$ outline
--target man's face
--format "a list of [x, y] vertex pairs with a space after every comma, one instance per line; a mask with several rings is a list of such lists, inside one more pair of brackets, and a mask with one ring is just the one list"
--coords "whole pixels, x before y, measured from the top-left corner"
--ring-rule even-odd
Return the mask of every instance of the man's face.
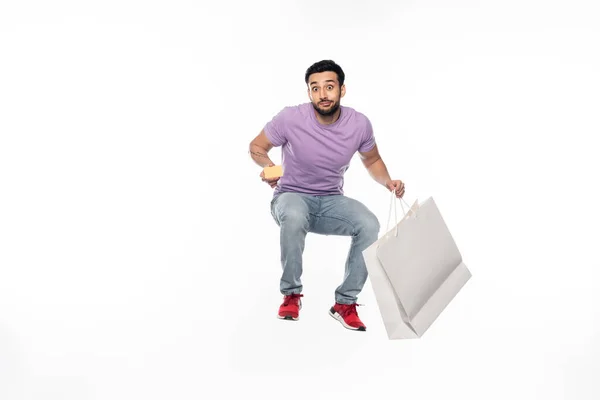
[[322, 115], [327, 116], [333, 115], [339, 108], [341, 99], [345, 94], [345, 86], [340, 87], [336, 73], [331, 71], [327, 71], [320, 73], [315, 73], [309, 76], [308, 86], [309, 84], [308, 94], [315, 110]]

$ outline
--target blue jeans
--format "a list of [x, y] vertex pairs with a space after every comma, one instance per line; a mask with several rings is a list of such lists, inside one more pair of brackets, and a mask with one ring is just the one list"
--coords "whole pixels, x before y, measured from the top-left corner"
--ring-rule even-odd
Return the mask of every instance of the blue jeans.
[[280, 281], [280, 292], [284, 295], [302, 292], [301, 276], [303, 269], [303, 255], [305, 244], [305, 239], [308, 232], [325, 235], [351, 236], [351, 245], [345, 266], [345, 273], [343, 281], [336, 289], [334, 295], [336, 302], [346, 304], [354, 304], [366, 281], [368, 274], [362, 252], [365, 249], [377, 240], [380, 228], [379, 222], [375, 215], [364, 205], [358, 201], [343, 195], [334, 195], [318, 196], [289, 192], [285, 192], [276, 195], [271, 202], [271, 213], [280, 229], [281, 260], [283, 271]]

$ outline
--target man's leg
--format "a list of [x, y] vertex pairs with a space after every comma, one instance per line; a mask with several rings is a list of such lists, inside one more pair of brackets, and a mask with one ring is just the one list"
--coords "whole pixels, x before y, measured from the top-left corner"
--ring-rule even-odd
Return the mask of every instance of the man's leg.
[[346, 261], [344, 278], [341, 284], [335, 289], [335, 296], [336, 306], [332, 307], [331, 313], [334, 318], [339, 319], [346, 328], [364, 330], [365, 328], [358, 318], [355, 307], [358, 295], [362, 291], [368, 275], [362, 251], [377, 240], [380, 228], [380, 223], [374, 214], [361, 202], [343, 195], [323, 197], [321, 207], [314, 222], [313, 231], [320, 234], [347, 236], [351, 236], [351, 244]]
[[351, 244], [346, 261], [344, 278], [341, 284], [335, 289], [335, 301], [342, 304], [351, 304], [357, 302], [357, 296], [362, 290], [368, 275], [362, 251], [377, 240], [380, 228], [380, 223], [374, 214], [361, 202], [343, 195], [323, 197], [321, 208], [314, 223], [313, 231], [329, 235], [351, 236]]
[[[280, 244], [282, 272], [280, 283], [280, 291], [285, 297], [284, 304], [280, 310], [280, 315], [283, 319], [288, 313], [289, 309], [299, 303], [299, 299], [295, 297], [290, 298], [286, 296], [300, 294], [303, 288], [301, 281], [301, 277], [303, 270], [303, 255], [306, 236], [312, 225], [312, 210], [316, 204], [314, 197], [296, 193], [285, 192], [277, 196], [273, 201], [271, 207], [272, 215], [280, 229]], [[297, 309], [289, 316], [293, 319], [297, 319]]]

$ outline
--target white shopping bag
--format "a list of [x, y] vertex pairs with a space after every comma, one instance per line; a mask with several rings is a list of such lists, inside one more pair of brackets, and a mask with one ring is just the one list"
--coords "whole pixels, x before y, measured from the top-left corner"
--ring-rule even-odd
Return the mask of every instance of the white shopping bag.
[[[396, 225], [363, 252], [370, 280], [389, 339], [400, 339], [419, 338], [424, 334], [471, 277], [471, 273], [463, 262], [461, 254], [444, 221], [432, 197], [419, 204], [417, 200], [408, 210], [400, 221], [396, 221]], [[396, 198], [392, 191], [392, 202], [395, 207]]]

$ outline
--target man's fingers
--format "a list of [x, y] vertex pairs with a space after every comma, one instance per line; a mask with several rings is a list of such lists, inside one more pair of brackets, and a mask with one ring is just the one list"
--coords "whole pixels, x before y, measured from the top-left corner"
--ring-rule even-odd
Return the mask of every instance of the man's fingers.
[[276, 186], [279, 179], [280, 178], [272, 178], [270, 179], [263, 179], [264, 183], [265, 182], [271, 186], [272, 188]]
[[396, 193], [397, 197], [401, 197], [404, 193], [405, 189], [403, 184], [401, 182], [396, 188]]

